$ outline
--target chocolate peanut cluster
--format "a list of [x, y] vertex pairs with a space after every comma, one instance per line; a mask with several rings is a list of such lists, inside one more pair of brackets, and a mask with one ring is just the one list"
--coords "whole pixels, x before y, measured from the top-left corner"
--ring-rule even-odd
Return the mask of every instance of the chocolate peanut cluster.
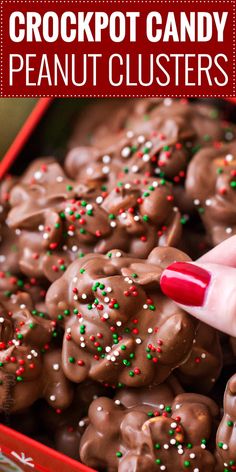
[[89, 424], [82, 438], [80, 449], [80, 454], [83, 462], [92, 467], [97, 467], [111, 471], [156, 471], [169, 470], [176, 472], [187, 470], [209, 472], [215, 470], [214, 445], [214, 426], [218, 413], [218, 407], [212, 400], [201, 395], [186, 393], [175, 394], [175, 386], [168, 382], [157, 387], [124, 391], [112, 400], [104, 397], [99, 398], [93, 401], [89, 409]]
[[[88, 378], [113, 386], [123, 385], [137, 387], [153, 383], [157, 384], [164, 381], [172, 370], [180, 366], [180, 373], [190, 370], [189, 377], [190, 385], [199, 369], [192, 373], [192, 365], [199, 359], [204, 365], [201, 370], [201, 380], [211, 384], [216, 380], [221, 368], [221, 352], [216, 332], [215, 343], [212, 347], [204, 339], [204, 335], [199, 332], [196, 322], [163, 295], [159, 287], [159, 282], [162, 270], [175, 260], [188, 260], [185, 254], [172, 248], [160, 248], [153, 249], [146, 260], [135, 258], [118, 250], [114, 250], [105, 255], [90, 254], [72, 263], [63, 276], [52, 284], [47, 293], [46, 302], [49, 317], [63, 325], [65, 331], [62, 350], [62, 356], [65, 375], [74, 382], [81, 382]], [[217, 376], [209, 380], [209, 372]], [[208, 328], [204, 325], [204, 329], [208, 334]], [[204, 351], [207, 346], [208, 352]]]
[[118, 182], [116, 186], [107, 197], [97, 197], [86, 187], [68, 179], [60, 165], [51, 159], [47, 159], [43, 165], [42, 160], [36, 161], [28, 170], [19, 183], [12, 189], [10, 198], [11, 209], [8, 214], [7, 221], [9, 226], [17, 235], [17, 245], [19, 246], [18, 261], [21, 271], [29, 277], [35, 277], [51, 282], [60, 276], [66, 268], [72, 261], [88, 252], [94, 252], [105, 253], [115, 247], [135, 254], [139, 257], [146, 257], [153, 248], [158, 245], [164, 246], [177, 244], [180, 238], [181, 230], [180, 214], [175, 205], [171, 185], [163, 179], [150, 179], [137, 174], [137, 177]]
[[219, 148], [210, 148], [202, 150], [195, 155], [188, 168], [186, 183], [186, 189], [187, 193], [193, 200], [200, 214], [208, 235], [212, 244], [216, 245], [236, 233], [236, 212], [235, 208], [236, 196], [236, 140], [230, 144], [219, 146]]

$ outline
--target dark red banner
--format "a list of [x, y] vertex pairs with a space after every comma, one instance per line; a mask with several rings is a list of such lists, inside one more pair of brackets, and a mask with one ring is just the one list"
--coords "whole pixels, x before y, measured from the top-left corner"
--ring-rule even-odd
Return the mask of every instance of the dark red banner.
[[58, 0], [39, 1], [1, 0], [0, 93], [2, 97], [61, 96], [67, 97], [80, 96], [88, 97], [93, 96], [105, 97], [122, 96], [205, 96], [229, 97], [235, 95], [236, 82], [235, 77], [236, 25], [234, 0], [196, 0], [192, 1], [146, 0], [98, 0], [94, 1]]

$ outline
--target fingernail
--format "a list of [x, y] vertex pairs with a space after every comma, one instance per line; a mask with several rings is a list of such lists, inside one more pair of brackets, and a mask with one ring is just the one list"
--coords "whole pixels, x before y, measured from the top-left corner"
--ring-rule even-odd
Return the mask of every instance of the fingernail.
[[211, 276], [209, 272], [202, 268], [193, 264], [185, 262], [175, 262], [165, 269], [161, 277], [160, 283], [163, 293], [178, 303], [191, 306], [203, 306], [206, 292], [211, 279]]

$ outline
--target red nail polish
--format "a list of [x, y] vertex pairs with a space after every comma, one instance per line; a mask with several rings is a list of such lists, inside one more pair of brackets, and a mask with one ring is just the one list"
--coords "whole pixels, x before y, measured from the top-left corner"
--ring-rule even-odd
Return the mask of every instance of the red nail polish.
[[204, 269], [193, 264], [185, 262], [175, 262], [165, 269], [162, 275], [160, 283], [163, 293], [178, 303], [191, 306], [202, 306], [204, 302], [205, 294], [211, 278], [210, 273]]

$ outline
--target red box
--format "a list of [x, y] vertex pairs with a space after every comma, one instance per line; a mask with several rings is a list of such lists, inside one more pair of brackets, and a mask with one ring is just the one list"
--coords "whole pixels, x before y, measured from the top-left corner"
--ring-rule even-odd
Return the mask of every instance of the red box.
[[[90, 468], [40, 443], [5, 426], [0, 425], [0, 472], [28, 472], [32, 470], [39, 472], [54, 472], [58, 469], [61, 472], [94, 472]], [[41, 98], [38, 102], [7, 152], [0, 163], [0, 180], [10, 168], [20, 153], [49, 107], [53, 100], [49, 98]], [[236, 104], [236, 98], [231, 98], [230, 101]]]

